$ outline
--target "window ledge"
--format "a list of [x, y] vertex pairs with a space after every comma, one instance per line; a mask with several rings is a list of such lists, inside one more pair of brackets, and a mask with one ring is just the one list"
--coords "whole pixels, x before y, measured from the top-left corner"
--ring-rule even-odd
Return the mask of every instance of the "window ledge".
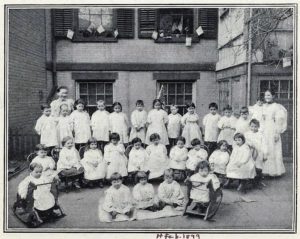
[[71, 40], [74, 42], [112, 42], [110, 43], [118, 42], [118, 39], [114, 37], [109, 37], [93, 36], [85, 37], [81, 35], [75, 35], [73, 39]]
[[[182, 35], [178, 37], [174, 36], [170, 37], [160, 37], [154, 41], [156, 42], [154, 43], [185, 43], [186, 41], [186, 37]], [[192, 43], [198, 43], [200, 41], [198, 37], [194, 36], [192, 36]]]

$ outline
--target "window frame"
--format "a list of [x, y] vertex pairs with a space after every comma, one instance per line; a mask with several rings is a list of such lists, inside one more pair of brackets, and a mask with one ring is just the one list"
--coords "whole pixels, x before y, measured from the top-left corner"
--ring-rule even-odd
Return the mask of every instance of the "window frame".
[[[275, 98], [281, 100], [293, 100], [294, 95], [293, 92], [293, 80], [289, 79], [285, 79], [273, 80], [265, 79], [259, 81], [259, 85], [258, 89], [259, 89], [258, 95], [261, 97], [265, 96], [264, 95], [264, 91], [262, 91], [262, 88], [261, 83], [264, 82], [268, 82], [268, 86], [267, 89], [269, 89], [271, 85], [272, 82], [278, 82], [278, 84], [277, 88], [275, 92]], [[282, 91], [281, 87], [281, 83], [284, 82], [288, 82], [288, 87], [287, 91]], [[282, 99], [281, 94], [287, 94], [287, 98], [283, 98]]]

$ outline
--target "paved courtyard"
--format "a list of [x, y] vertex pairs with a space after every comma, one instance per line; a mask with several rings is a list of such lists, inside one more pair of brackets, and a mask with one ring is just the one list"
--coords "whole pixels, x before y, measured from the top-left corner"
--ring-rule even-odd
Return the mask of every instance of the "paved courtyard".
[[[213, 221], [204, 221], [198, 218], [193, 218], [185, 216], [181, 216], [157, 219], [127, 222], [101, 223], [98, 218], [98, 204], [99, 198], [103, 196], [104, 192], [107, 188], [102, 189], [96, 188], [92, 189], [86, 188], [67, 193], [62, 192], [59, 198], [60, 204], [63, 208], [67, 216], [53, 223], [49, 223], [43, 224], [41, 228], [35, 229], [29, 229], [36, 231], [52, 228], [55, 230], [68, 229], [92, 229], [96, 230], [111, 229], [194, 229], [198, 230], [213, 229], [292, 229], [293, 219], [293, 180], [292, 163], [285, 163], [287, 172], [284, 176], [274, 179], [265, 179], [264, 182], [267, 186], [260, 190], [256, 189], [250, 191], [246, 194], [238, 194], [235, 189], [223, 189], [224, 195], [223, 202], [218, 212]], [[8, 183], [8, 229], [18, 229], [27, 227], [15, 217], [12, 211], [12, 206], [16, 198], [17, 186], [22, 179], [29, 173], [25, 170], [16, 177], [11, 179]]]

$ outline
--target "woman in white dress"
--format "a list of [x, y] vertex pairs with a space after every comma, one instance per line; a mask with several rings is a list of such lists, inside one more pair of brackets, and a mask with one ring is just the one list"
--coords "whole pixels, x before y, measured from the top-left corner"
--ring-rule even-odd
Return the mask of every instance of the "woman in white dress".
[[168, 115], [166, 111], [162, 109], [162, 104], [160, 100], [156, 98], [153, 102], [153, 109], [148, 113], [147, 122], [148, 127], [146, 137], [145, 143], [148, 145], [151, 145], [150, 136], [151, 135], [155, 133], [159, 135], [161, 140], [162, 145], [169, 145], [169, 143], [166, 125], [168, 122]]
[[263, 106], [263, 127], [264, 125], [263, 133], [266, 144], [268, 154], [266, 158], [267, 159], [264, 163], [263, 168], [263, 174], [271, 176], [279, 176], [285, 173], [285, 168], [283, 163], [282, 146], [281, 139], [280, 135], [286, 130], [287, 126], [287, 110], [280, 104], [274, 102], [274, 93], [270, 90], [265, 91], [265, 102], [266, 102]]

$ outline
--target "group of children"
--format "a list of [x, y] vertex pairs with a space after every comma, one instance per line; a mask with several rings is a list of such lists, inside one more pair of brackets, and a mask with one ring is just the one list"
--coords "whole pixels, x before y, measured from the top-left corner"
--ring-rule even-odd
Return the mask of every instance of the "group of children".
[[[260, 130], [259, 114], [257, 110], [250, 113], [247, 107], [241, 107], [239, 120], [233, 115], [231, 106], [226, 106], [222, 117], [217, 113], [218, 107], [216, 103], [209, 104], [209, 113], [203, 118], [204, 134], [204, 140], [199, 125], [199, 117], [195, 110], [195, 105], [191, 103], [187, 104], [187, 113], [181, 117], [175, 104], [170, 107], [172, 113], [168, 115], [162, 107], [162, 102], [156, 98], [153, 102], [153, 109], [147, 114], [142, 100], [136, 101], [136, 108], [131, 115], [132, 128], [129, 133], [128, 120], [122, 110], [122, 106], [118, 101], [113, 104], [114, 113], [108, 113], [105, 109], [105, 102], [100, 99], [97, 103], [97, 110], [90, 119], [89, 115], [85, 110], [85, 102], [79, 98], [73, 106], [73, 101], [67, 98], [67, 87], [59, 87], [58, 92], [59, 98], [48, 105], [42, 105], [43, 115], [38, 119], [35, 129], [41, 136], [41, 143], [36, 147], [37, 156], [31, 163], [32, 172], [30, 177], [34, 177], [36, 169], [43, 169], [41, 175], [46, 178], [73, 176], [73, 183], [76, 188], [81, 188], [83, 181], [90, 185], [98, 184], [101, 188], [105, 182], [110, 181], [112, 186], [106, 191], [103, 209], [110, 214], [113, 220], [119, 213], [131, 217], [134, 213], [134, 208], [151, 210], [155, 211], [169, 205], [175, 208], [182, 208], [184, 204], [184, 195], [177, 181], [185, 181], [199, 186], [201, 190], [192, 187], [189, 197], [200, 203], [206, 203], [210, 200], [207, 184], [211, 182], [214, 189], [220, 188], [220, 184], [227, 188], [233, 180], [239, 180], [238, 190], [244, 191], [247, 182], [252, 179], [258, 184], [262, 174], [262, 166], [266, 155], [262, 134]], [[49, 155], [52, 148], [58, 146], [62, 146], [57, 164]], [[153, 186], [147, 180], [163, 179], [159, 186], [157, 196], [154, 192]], [[121, 182], [135, 184], [132, 192]], [[84, 145], [84, 152], [82, 160], [78, 151]], [[21, 183], [18, 189], [24, 191], [26, 186]], [[258, 105], [263, 103], [259, 101]]]

